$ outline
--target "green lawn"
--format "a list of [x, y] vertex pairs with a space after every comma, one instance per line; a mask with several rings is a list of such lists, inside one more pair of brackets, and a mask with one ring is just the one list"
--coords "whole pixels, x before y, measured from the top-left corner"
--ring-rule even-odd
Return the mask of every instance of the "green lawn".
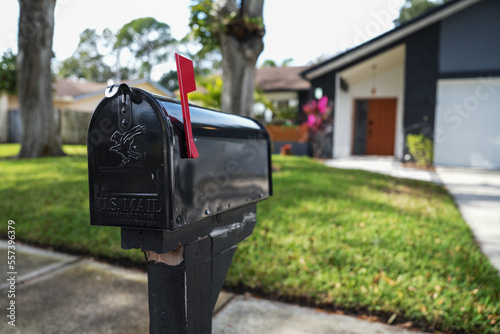
[[[252, 237], [240, 244], [226, 281], [226, 287], [256, 291], [275, 298], [312, 304], [322, 307], [375, 315], [395, 323], [410, 321], [421, 328], [472, 333], [500, 333], [500, 277], [475, 245], [471, 232], [461, 217], [451, 198], [443, 188], [429, 183], [397, 179], [367, 172], [331, 169], [307, 158], [274, 156], [272, 161], [281, 170], [273, 174], [275, 195], [258, 205], [258, 223]], [[0, 222], [0, 234], [5, 235], [8, 218], [16, 221], [18, 239], [59, 249], [121, 262], [144, 263], [140, 251], [125, 251], [120, 249], [119, 228], [90, 227], [88, 212], [87, 162], [85, 157], [69, 157], [20, 160], [0, 160]], [[80, 153], [85, 149], [72, 147]]]
[[[20, 151], [20, 145], [15, 143], [10, 144], [0, 144], [0, 158], [10, 158], [14, 157], [18, 155]], [[87, 155], [87, 150], [86, 146], [78, 145], [64, 145], [63, 148], [66, 154], [73, 155]]]
[[20, 145], [18, 144], [1, 144], [0, 147], [1, 147], [0, 152], [0, 158], [14, 157], [15, 156], [19, 154], [20, 149]]

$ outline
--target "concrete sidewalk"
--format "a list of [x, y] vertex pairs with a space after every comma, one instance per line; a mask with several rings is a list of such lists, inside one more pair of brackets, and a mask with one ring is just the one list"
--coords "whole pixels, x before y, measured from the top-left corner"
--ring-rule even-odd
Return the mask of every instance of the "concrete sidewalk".
[[330, 167], [345, 169], [357, 169], [388, 175], [394, 177], [412, 179], [437, 183], [438, 184], [442, 184], [436, 173], [425, 170], [403, 167], [402, 164], [393, 157], [363, 156], [354, 156], [350, 157], [326, 160], [325, 164]]
[[463, 217], [470, 227], [482, 251], [490, 260], [500, 273], [500, 170], [484, 170], [460, 168], [442, 167], [436, 168], [437, 174], [447, 189], [454, 198]]
[[[0, 263], [0, 313], [0, 333], [13, 333], [26, 334], [37, 333], [113, 333], [128, 334], [149, 333], [149, 321], [146, 273], [138, 270], [125, 269], [97, 262], [87, 258], [71, 256], [17, 244], [15, 251], [16, 259], [15, 298], [8, 297], [8, 291], [13, 288], [7, 283], [9, 269], [7, 265], [7, 244], [3, 239], [0, 243], [0, 258], [6, 259]], [[258, 333], [284, 334], [305, 333], [347, 333], [354, 334], [377, 333], [418, 333], [417, 331], [330, 313], [314, 309], [260, 299], [251, 296], [230, 294], [223, 291], [219, 299], [213, 320], [213, 333], [225, 334]], [[8, 324], [8, 308], [11, 300], [15, 300], [15, 327]]]

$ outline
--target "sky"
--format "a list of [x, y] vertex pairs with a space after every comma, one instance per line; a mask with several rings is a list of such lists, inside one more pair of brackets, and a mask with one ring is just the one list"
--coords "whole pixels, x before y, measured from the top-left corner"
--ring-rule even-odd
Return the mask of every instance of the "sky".
[[[393, 19], [397, 17], [404, 0], [301, 0], [294, 1], [277, 0], [265, 0], [263, 13], [266, 32], [264, 39], [264, 49], [258, 60], [258, 65], [269, 58], [280, 64], [286, 59], [293, 58], [292, 66], [302, 66], [320, 58], [326, 59], [375, 37], [393, 28]], [[53, 48], [57, 60], [61, 61], [71, 56], [77, 47], [80, 33], [87, 28], [94, 28], [100, 34], [105, 27], [117, 30], [133, 19], [151, 16], [160, 21], [170, 25], [173, 38], [180, 39], [190, 31], [188, 25], [190, 0], [56, 0]], [[0, 55], [10, 48], [17, 53], [17, 38], [19, 9], [18, 0], [2, 0], [2, 9], [0, 13]], [[160, 72], [176, 67], [172, 56], [169, 63], [155, 71], [152, 76], [156, 81], [162, 76]]]

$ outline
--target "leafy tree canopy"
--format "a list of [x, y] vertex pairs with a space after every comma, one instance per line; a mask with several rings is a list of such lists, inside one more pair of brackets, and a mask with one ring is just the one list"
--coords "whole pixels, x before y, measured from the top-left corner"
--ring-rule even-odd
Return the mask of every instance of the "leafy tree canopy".
[[[215, 0], [191, 0], [190, 9], [191, 7], [189, 25], [191, 32], [186, 38], [193, 40], [199, 44], [202, 48], [193, 56], [197, 61], [213, 57], [214, 54], [220, 54], [220, 33], [224, 33], [232, 35], [240, 39], [245, 39], [252, 35], [263, 35], [264, 31], [264, 25], [261, 17], [248, 17], [243, 10], [244, 8], [240, 1], [234, 1], [231, 6], [228, 5], [221, 10]], [[240, 7], [238, 9], [238, 3], [240, 3]], [[219, 57], [214, 57], [219, 61]]]
[[281, 67], [287, 67], [292, 63], [294, 59], [292, 58], [287, 58], [283, 60], [281, 64]]
[[164, 74], [158, 82], [158, 83], [172, 92], [176, 91], [179, 87], [178, 80], [177, 71], [172, 70]]
[[277, 67], [277, 65], [276, 61], [275, 61], [271, 59], [267, 59], [262, 63], [261, 68], [270, 67]]
[[[262, 63], [261, 68], [270, 67], [278, 67], [278, 63], [274, 60], [270, 59], [267, 59]], [[287, 58], [283, 60], [282, 61], [280, 67], [287, 67], [293, 62], [293, 58]]]
[[220, 53], [219, 27], [220, 25], [217, 17], [217, 13], [214, 7], [214, 0], [192, 0], [189, 24], [191, 32], [189, 37], [200, 44], [201, 48], [195, 57], [203, 59], [209, 54], [215, 52]]
[[134, 77], [145, 77], [150, 76], [153, 66], [157, 65], [166, 60], [168, 55], [172, 53], [170, 46], [175, 45], [176, 41], [171, 35], [169, 25], [148, 17], [134, 20], [126, 24], [118, 32], [106, 29], [100, 34], [94, 29], [86, 29], [80, 35], [80, 41], [76, 50], [72, 56], [60, 63], [58, 76], [82, 78], [91, 81], [104, 82], [109, 79], [124, 80]]
[[[103, 82], [116, 76], [115, 74], [110, 66], [105, 63], [104, 56], [99, 49], [100, 45], [102, 49], [106, 45], [105, 40], [105, 34], [100, 35], [93, 29], [85, 29], [80, 35], [80, 40], [77, 49], [73, 54], [73, 56], [64, 60], [60, 65], [58, 76], [63, 77], [71, 77], [82, 78], [90, 81]], [[107, 51], [110, 52], [109, 48]]]
[[406, 0], [404, 5], [401, 7], [399, 16], [394, 22], [397, 26], [402, 24], [426, 12], [443, 4], [449, 0], [439, 0], [435, 1], [423, 0]]
[[16, 94], [17, 88], [17, 55], [14, 54], [10, 48], [2, 56], [0, 62], [0, 92], [4, 92], [12, 95]]
[[220, 55], [220, 68], [222, 68], [222, 79], [224, 83], [222, 94], [222, 111], [243, 115], [248, 115], [252, 114], [254, 79], [255, 65], [258, 57], [263, 49], [262, 37], [266, 34], [262, 16], [263, 6], [263, 0], [192, 0], [190, 6], [191, 10], [189, 26], [192, 32], [185, 38], [199, 43], [200, 49], [193, 59], [198, 62], [216, 54]]
[[190, 93], [190, 99], [203, 106], [209, 108], [220, 110], [221, 106], [222, 84], [222, 80], [221, 76], [217, 75], [212, 75], [208, 76], [205, 76], [197, 79], [197, 91]]
[[170, 27], [168, 24], [160, 22], [151, 17], [142, 18], [136, 19], [124, 25], [119, 31], [116, 37], [114, 48], [119, 50], [125, 48], [130, 51], [134, 59], [139, 60], [139, 76], [141, 77], [150, 75], [153, 66], [166, 60], [172, 50], [168, 47], [175, 43], [175, 39], [171, 36]]

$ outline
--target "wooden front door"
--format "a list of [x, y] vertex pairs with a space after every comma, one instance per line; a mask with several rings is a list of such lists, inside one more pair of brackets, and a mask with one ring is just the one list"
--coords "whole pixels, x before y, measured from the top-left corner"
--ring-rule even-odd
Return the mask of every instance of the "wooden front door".
[[370, 155], [394, 155], [396, 117], [396, 99], [372, 99], [368, 100], [356, 100], [355, 121], [353, 147], [353, 154]]

